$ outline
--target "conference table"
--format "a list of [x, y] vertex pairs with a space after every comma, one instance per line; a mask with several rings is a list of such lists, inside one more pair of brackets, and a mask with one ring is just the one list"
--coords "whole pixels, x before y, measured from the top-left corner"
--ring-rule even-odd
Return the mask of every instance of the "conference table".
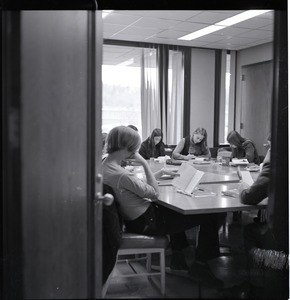
[[[268, 199], [265, 199], [257, 205], [247, 205], [240, 203], [239, 197], [226, 196], [221, 192], [238, 188], [239, 178], [237, 174], [237, 167], [233, 166], [224, 166], [219, 163], [211, 161], [207, 164], [202, 164], [194, 165], [195, 168], [204, 172], [198, 187], [201, 193], [192, 196], [179, 192], [172, 184], [172, 179], [159, 180], [159, 197], [157, 201], [159, 204], [167, 207], [186, 215], [191, 214], [214, 213], [227, 212], [244, 211], [264, 209], [267, 207]], [[151, 159], [148, 163], [152, 171], [155, 172], [162, 168], [174, 171], [178, 170], [179, 166], [166, 165], [164, 162], [160, 163]], [[255, 181], [260, 172], [250, 172], [253, 179]], [[142, 174], [142, 170], [137, 168], [134, 172]], [[240, 167], [242, 171], [246, 167]]]

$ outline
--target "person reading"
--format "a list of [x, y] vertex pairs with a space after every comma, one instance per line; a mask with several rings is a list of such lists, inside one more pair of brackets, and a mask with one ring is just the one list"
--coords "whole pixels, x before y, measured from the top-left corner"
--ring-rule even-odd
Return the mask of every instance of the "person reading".
[[160, 128], [155, 128], [152, 132], [150, 136], [144, 141], [142, 143], [139, 152], [141, 156], [145, 159], [150, 159], [151, 157], [156, 158], [160, 156], [165, 156], [165, 146], [163, 142], [163, 134]]
[[245, 158], [247, 159], [249, 163], [254, 163], [258, 165], [260, 164], [260, 161], [258, 153], [255, 146], [254, 142], [241, 136], [237, 131], [233, 130], [228, 134], [227, 139], [227, 140], [231, 147], [232, 151], [232, 157], [240, 159]]

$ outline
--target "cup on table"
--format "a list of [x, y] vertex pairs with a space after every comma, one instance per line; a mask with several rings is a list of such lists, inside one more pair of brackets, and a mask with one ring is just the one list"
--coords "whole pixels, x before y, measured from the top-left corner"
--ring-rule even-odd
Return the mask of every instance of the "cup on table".
[[230, 157], [228, 156], [222, 156], [222, 165], [225, 166], [229, 166], [230, 164]]

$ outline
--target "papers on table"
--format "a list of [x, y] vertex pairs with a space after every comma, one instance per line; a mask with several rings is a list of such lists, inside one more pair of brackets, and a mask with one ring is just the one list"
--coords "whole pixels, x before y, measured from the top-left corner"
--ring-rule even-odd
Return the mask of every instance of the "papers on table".
[[247, 159], [241, 159], [233, 158], [231, 164], [231, 165], [235, 166], [244, 165], [248, 165], [249, 163]]
[[223, 195], [232, 197], [237, 198], [239, 197], [239, 190], [237, 189], [230, 189], [232, 190], [222, 191], [222, 193]]
[[193, 192], [196, 188], [205, 172], [200, 171], [196, 169], [191, 164], [184, 162], [181, 166], [178, 172], [181, 175], [176, 177], [172, 180], [172, 185], [176, 187], [178, 189], [186, 193], [187, 194], [192, 194]]
[[254, 183], [253, 179], [249, 171], [240, 171], [242, 179], [241, 177], [241, 180], [250, 186]]
[[190, 162], [194, 164], [200, 164], [198, 165], [203, 164], [208, 164], [212, 163], [207, 159], [202, 157], [196, 157], [195, 159]]
[[249, 166], [244, 169], [248, 171], [251, 172], [256, 172], [260, 171], [260, 166], [256, 165], [251, 165], [253, 166]]

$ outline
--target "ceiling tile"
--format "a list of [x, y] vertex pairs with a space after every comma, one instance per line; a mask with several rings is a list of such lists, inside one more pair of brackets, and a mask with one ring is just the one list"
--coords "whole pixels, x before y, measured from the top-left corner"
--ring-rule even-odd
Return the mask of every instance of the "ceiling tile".
[[157, 34], [156, 33], [156, 37], [159, 37], [172, 39], [176, 39], [186, 34], [184, 33], [186, 32], [171, 30], [165, 30], [161, 32]]
[[273, 20], [272, 19], [256, 17], [233, 25], [234, 27], [245, 28], [254, 29], [269, 25], [273, 24]]
[[103, 18], [103, 23], [106, 24], [106, 23], [113, 24], [125, 25], [129, 25], [135, 22], [141, 18], [142, 17], [138, 16], [126, 14], [110, 13], [104, 20]]
[[272, 31], [273, 33], [274, 25], [275, 24], [270, 24], [272, 25], [268, 25], [263, 27], [258, 28], [261, 30], [265, 30]]
[[221, 21], [235, 14], [220, 13], [209, 11], [205, 11], [187, 20], [189, 22], [195, 22], [209, 24], [213, 24], [217, 22]]
[[124, 29], [125, 27], [126, 29], [126, 25], [112, 24], [105, 23], [103, 27], [104, 34], [105, 33], [116, 33]]
[[273, 35], [271, 31], [259, 30], [252, 30], [245, 33], [239, 35], [237, 36], [242, 37], [258, 39], [273, 38]]
[[155, 28], [162, 29], [167, 29], [176, 25], [179, 23], [180, 23], [180, 21], [174, 20], [170, 20], [158, 18], [144, 17], [143, 17], [135, 23], [134, 26], [145, 27]]
[[253, 40], [253, 39], [238, 37], [231, 37], [233, 38], [228, 38], [224, 40], [225, 44], [243, 45], [246, 44], [246, 45], [254, 41]]
[[169, 10], [165, 11], [151, 11], [151, 16], [153, 17], [157, 17], [167, 19], [183, 21], [192, 17], [200, 13], [202, 11], [190, 10], [178, 10], [176, 11], [172, 10]]
[[245, 28], [230, 27], [226, 27], [228, 28], [225, 28], [221, 30], [214, 32], [213, 35], [230, 36], [228, 37], [232, 36], [235, 36], [249, 31], [251, 29]]
[[205, 42], [215, 42], [223, 39], [223, 37], [221, 36], [216, 35], [212, 35], [208, 34], [210, 35], [206, 35], [196, 39], [196, 41]]
[[205, 24], [189, 22], [182, 22], [178, 24], [172, 29], [179, 31], [184, 31], [185, 33], [185, 34], [193, 32], [206, 27], [209, 25]]
[[152, 35], [160, 32], [161, 30], [157, 28], [140, 27], [134, 26], [129, 26], [120, 32], [120, 34], [125, 35], [130, 35], [128, 36], [136, 35], [140, 35], [140, 37], [148, 37]]

